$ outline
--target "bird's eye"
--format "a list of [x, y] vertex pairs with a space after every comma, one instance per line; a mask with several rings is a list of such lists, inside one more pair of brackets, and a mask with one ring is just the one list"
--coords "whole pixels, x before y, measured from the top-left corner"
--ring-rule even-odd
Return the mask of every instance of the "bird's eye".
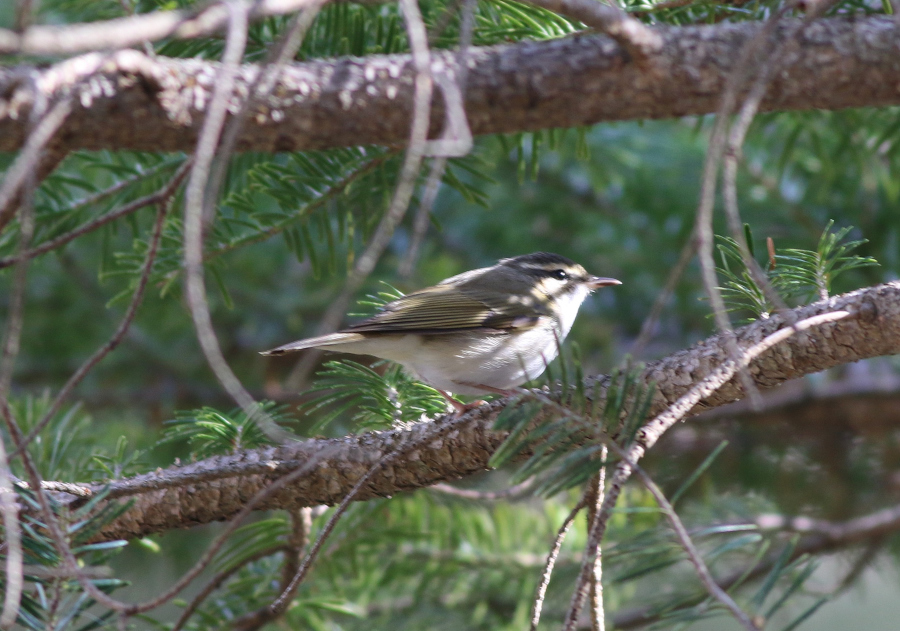
[[550, 275], [554, 278], [562, 281], [567, 280], [569, 276], [566, 271], [560, 269], [552, 271]]

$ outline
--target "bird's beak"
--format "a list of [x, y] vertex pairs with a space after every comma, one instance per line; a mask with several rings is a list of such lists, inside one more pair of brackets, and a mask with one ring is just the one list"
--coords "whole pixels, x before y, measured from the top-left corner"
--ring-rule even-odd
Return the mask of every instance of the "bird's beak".
[[611, 278], [599, 277], [590, 277], [586, 283], [588, 287], [592, 290], [597, 289], [602, 287], [619, 285], [623, 284], [619, 280]]

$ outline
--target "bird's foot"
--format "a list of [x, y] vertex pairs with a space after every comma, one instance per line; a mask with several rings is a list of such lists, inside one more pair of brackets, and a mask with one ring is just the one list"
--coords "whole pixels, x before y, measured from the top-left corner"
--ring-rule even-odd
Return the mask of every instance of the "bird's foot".
[[474, 401], [470, 403], [463, 403], [454, 398], [448, 393], [442, 390], [438, 389], [437, 390], [455, 410], [455, 415], [459, 416], [486, 403], [485, 401], [481, 400]]
[[[469, 403], [463, 403], [451, 396], [448, 392], [438, 389], [438, 391], [454, 409], [457, 416], [464, 414], [487, 403], [486, 401], [480, 399]], [[517, 390], [506, 390], [486, 385], [469, 382], [455, 382], [464, 385], [508, 397], [517, 394]]]

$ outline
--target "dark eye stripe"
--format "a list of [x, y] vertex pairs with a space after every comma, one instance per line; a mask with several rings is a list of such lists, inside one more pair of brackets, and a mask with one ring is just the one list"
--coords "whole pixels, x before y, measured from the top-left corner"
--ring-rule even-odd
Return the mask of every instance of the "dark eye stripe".
[[582, 276], [576, 271], [567, 269], [563, 267], [553, 266], [549, 265], [545, 266], [538, 266], [526, 265], [518, 268], [523, 272], [535, 278], [552, 278], [559, 281], [570, 282], [575, 282]]
[[540, 277], [551, 278], [562, 281], [568, 280], [572, 278], [569, 272], [561, 268], [549, 268], [537, 267], [530, 270], [529, 271], [533, 274]]

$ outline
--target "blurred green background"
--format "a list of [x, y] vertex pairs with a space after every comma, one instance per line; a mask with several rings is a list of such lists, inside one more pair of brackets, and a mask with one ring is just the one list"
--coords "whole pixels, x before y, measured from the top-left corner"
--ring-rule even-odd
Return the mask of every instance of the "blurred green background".
[[[398, 272], [410, 249], [421, 191], [357, 299], [391, 286], [407, 292], [509, 256], [542, 250], [568, 255], [594, 273], [623, 280], [621, 287], [599, 291], [584, 304], [567, 344], [578, 347], [586, 374], [608, 373], [630, 355], [643, 324], [692, 232], [711, 118], [626, 123], [478, 139], [471, 156], [450, 161], [416, 265], [408, 277]], [[302, 408], [313, 374], [298, 389], [284, 386], [298, 358], [263, 359], [257, 352], [315, 333], [324, 312], [341, 291], [349, 270], [387, 207], [402, 155], [372, 147], [308, 153], [234, 156], [208, 240], [207, 283], [215, 330], [229, 364], [255, 396], [285, 405], [280, 413], [302, 433], [317, 419]], [[483, 505], [427, 491], [353, 506], [286, 620], [291, 628], [521, 629], [526, 625], [534, 586], [554, 532], [576, 500], [574, 494]], [[865, 399], [897, 397], [900, 362], [889, 357], [812, 376], [796, 386], [799, 407], [778, 417], [728, 411], [675, 428], [647, 458], [647, 469], [670, 495], [723, 443], [722, 450], [677, 505], [721, 575], [750, 562], [757, 553], [787, 549], [791, 538], [723, 528], [768, 512], [845, 521], [900, 501], [900, 437], [892, 416], [850, 419], [838, 405], [809, 420], [802, 406], [848, 389]], [[900, 109], [764, 114], [753, 124], [741, 157], [738, 182], [741, 211], [762, 262], [767, 237], [777, 249], [814, 249], [827, 224], [852, 228], [846, 239], [866, 239], [855, 253], [876, 258], [880, 266], [852, 270], [835, 281], [836, 293], [900, 278]], [[163, 244], [146, 298], [123, 344], [90, 373], [34, 450], [47, 478], [71, 480], [100, 479], [163, 467], [196, 454], [197, 443], [160, 439], [174, 417], [193, 419], [204, 405], [238, 418], [201, 354], [182, 294], [180, 198], [165, 226]], [[154, 210], [148, 208], [31, 262], [22, 343], [14, 380], [13, 401], [25, 423], [38, 418], [49, 397], [114, 330], [128, 303], [146, 247]], [[829, 555], [811, 555], [780, 575], [772, 593], [749, 587], [745, 597], [751, 610], [765, 613], [783, 593], [790, 597], [770, 628], [783, 628], [825, 597], [835, 600], [800, 625], [800, 629], [894, 629], [897, 610], [897, 538], [887, 536]], [[42, 184], [35, 199], [38, 244], [160, 187], [184, 159], [181, 155], [87, 152], [72, 155]], [[645, 491], [629, 487], [609, 532], [607, 606], [611, 614], [646, 605], [665, 607], [698, 587]], [[339, 5], [325, 9], [299, 58], [406, 50], [395, 9]], [[213, 525], [133, 543], [108, 562], [132, 585], [116, 595], [136, 599], [155, 594], [187, 568], [221, 526]], [[652, 361], [715, 332], [695, 262], [691, 262], [666, 303], [649, 344], [633, 359]], [[272, 560], [253, 564], [206, 604], [191, 628], [215, 628], [272, 598], [279, 568]], [[475, 43], [560, 36], [576, 28], [568, 21], [499, 1], [479, 4]], [[545, 610], [548, 625], [563, 616], [585, 536], [581, 518], [565, 545]], [[55, 0], [41, 6], [47, 23], [120, 16], [120, 3]], [[261, 515], [225, 549], [234, 558], [287, 532], [283, 514]], [[252, 26], [247, 60], [258, 59], [286, 21], [272, 18]], [[159, 54], [216, 56], [221, 39], [159, 43]], [[714, 21], [712, 5], [655, 18], [670, 23]], [[472, 488], [505, 489], [513, 472], [504, 470], [463, 481]], [[181, 610], [172, 604], [136, 624], [163, 629]], [[13, 274], [0, 270], [0, 316], [6, 319]], [[0, 235], [0, 258], [14, 253], [19, 234], [17, 225]], [[692, 623], [697, 630], [738, 628], [721, 616]], [[344, 418], [322, 430], [335, 437], [358, 429]], [[427, 23], [433, 26], [445, 3], [422, 2]], [[759, 18], [772, 7], [756, 3], [734, 20]], [[453, 20], [436, 45], [456, 42], [458, 24]], [[119, 182], [122, 190], [98, 201], [89, 197]], [[136, 2], [138, 13], [177, 3]], [[840, 5], [845, 12], [881, 10], [850, 2]], [[0, 5], [0, 24], [11, 23], [10, 5]], [[808, 567], [812, 578], [791, 587]], [[717, 206], [716, 232], [726, 232]], [[2, 155], [3, 171], [15, 157]]]

